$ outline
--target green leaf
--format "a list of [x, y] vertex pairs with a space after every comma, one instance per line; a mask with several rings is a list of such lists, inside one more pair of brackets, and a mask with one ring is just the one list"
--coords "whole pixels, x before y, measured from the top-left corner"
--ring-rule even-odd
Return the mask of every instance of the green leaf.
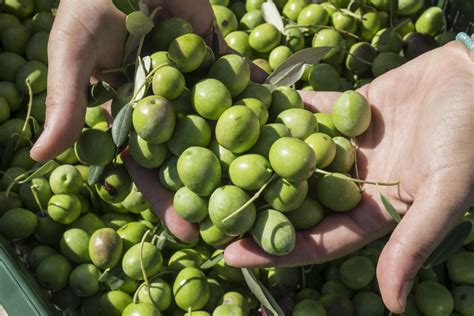
[[431, 254], [428, 258], [423, 266], [425, 268], [430, 268], [438, 265], [446, 261], [450, 256], [456, 252], [463, 246], [464, 242], [469, 236], [472, 229], [472, 225], [470, 221], [466, 221], [459, 224], [450, 232], [448, 234], [438, 246]]
[[55, 169], [55, 168], [60, 165], [55, 161], [53, 160], [49, 160], [31, 173], [28, 177], [18, 183], [25, 183], [31, 181], [32, 179], [41, 177], [47, 174]]
[[99, 278], [99, 281], [100, 285], [106, 289], [111, 290], [116, 290], [120, 288], [125, 282], [122, 278], [124, 277], [123, 273], [116, 270], [117, 269], [110, 270], [108, 269], [103, 272]]
[[203, 263], [200, 267], [202, 269], [207, 269], [212, 268], [218, 264], [224, 257], [224, 252], [222, 252], [210, 258]]
[[390, 0], [390, 24], [393, 28], [393, 24], [395, 20], [397, 14], [398, 8], [398, 1], [400, 0]]
[[106, 166], [95, 166], [91, 165], [89, 168], [88, 183], [89, 185], [93, 185], [99, 182], [104, 171]]
[[137, 60], [139, 64], [136, 71], [135, 75], [134, 84], [134, 95], [135, 97], [133, 101], [141, 99], [145, 94], [147, 90], [148, 87], [146, 81], [147, 74], [150, 72], [151, 68], [151, 58], [148, 56], [146, 56]]
[[214, 56], [219, 56], [220, 54], [220, 48], [219, 37], [217, 31], [215, 31], [212, 33], [212, 37], [211, 48], [214, 54]]
[[130, 34], [138, 36], [147, 34], [153, 29], [154, 25], [153, 20], [147, 15], [141, 11], [135, 11], [129, 14], [128, 14], [125, 21], [127, 30]]
[[116, 146], [120, 147], [127, 142], [128, 136], [132, 126], [132, 116], [133, 108], [131, 104], [127, 103], [119, 112], [115, 118], [112, 125], [112, 137]]
[[88, 102], [87, 106], [90, 107], [95, 107], [103, 104], [108, 101], [112, 99], [116, 96], [116, 92], [107, 82], [103, 81], [99, 81], [99, 82], [91, 86], [89, 93]]
[[284, 33], [284, 24], [281, 15], [276, 6], [271, 0], [267, 0], [266, 2], [262, 3], [261, 8], [265, 22], [272, 24], [276, 28], [282, 33]]
[[128, 14], [134, 11], [139, 10], [138, 1], [136, 0], [114, 0], [112, 1], [116, 8], [126, 14]]
[[244, 276], [246, 282], [249, 288], [255, 296], [265, 307], [268, 311], [270, 315], [285, 316], [283, 311], [271, 294], [265, 287], [257, 278], [252, 270], [248, 268], [242, 268], [242, 272]]
[[143, 36], [130, 34], [127, 39], [125, 44], [124, 53], [124, 61], [127, 61], [130, 55], [137, 49], [140, 44], [141, 40], [142, 40]]
[[397, 223], [400, 223], [401, 219], [401, 218], [400, 214], [396, 211], [395, 207], [394, 207], [386, 196], [380, 191], [380, 197], [384, 206], [387, 211], [391, 216]]
[[326, 54], [330, 49], [329, 47], [317, 47], [315, 48], [309, 48], [303, 49], [293, 54], [284, 62], [278, 67], [275, 70], [267, 79], [265, 83], [268, 83], [277, 86], [289, 86], [297, 82], [301, 77], [304, 72], [304, 68], [305, 64], [317, 64]]

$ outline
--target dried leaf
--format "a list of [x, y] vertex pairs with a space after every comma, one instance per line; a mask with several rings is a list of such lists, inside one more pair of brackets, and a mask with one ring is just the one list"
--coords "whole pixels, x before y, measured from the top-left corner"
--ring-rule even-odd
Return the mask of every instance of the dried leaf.
[[283, 63], [278, 67], [275, 70], [267, 79], [265, 83], [269, 83], [276, 86], [291, 85], [301, 78], [301, 76], [304, 71], [304, 64], [317, 64], [326, 54], [330, 49], [330, 47], [316, 47], [314, 48], [309, 48], [303, 49], [297, 52], [292, 55]]
[[284, 24], [279, 11], [275, 4], [274, 4], [272, 0], [268, 0], [262, 4], [261, 9], [263, 14], [264, 20], [268, 23], [272, 24], [274, 26], [282, 33], [284, 32]]
[[460, 249], [463, 245], [465, 241], [469, 236], [472, 229], [472, 225], [470, 221], [466, 221], [459, 224], [451, 231], [431, 254], [428, 258], [423, 266], [425, 268], [430, 268], [438, 265], [446, 261], [449, 257]]
[[127, 103], [119, 112], [115, 118], [112, 125], [112, 137], [116, 146], [120, 147], [126, 143], [130, 131], [132, 126], [132, 116], [133, 108], [131, 104]]
[[380, 191], [380, 197], [384, 206], [387, 211], [391, 216], [397, 223], [400, 223], [401, 219], [400, 215], [396, 210], [387, 197]]
[[154, 25], [153, 21], [148, 15], [141, 11], [135, 11], [126, 16], [126, 28], [129, 33], [138, 36], [147, 34], [153, 29]]
[[202, 269], [207, 269], [212, 268], [220, 262], [224, 257], [224, 252], [222, 252], [210, 258], [203, 263], [200, 267]]
[[105, 166], [95, 166], [91, 165], [89, 168], [88, 183], [89, 185], [93, 185], [99, 182], [105, 169]]
[[242, 268], [242, 272], [248, 287], [259, 301], [263, 304], [268, 311], [272, 315], [284, 316], [284, 312], [270, 293], [264, 286], [256, 277], [254, 273], [251, 269], [247, 268]]

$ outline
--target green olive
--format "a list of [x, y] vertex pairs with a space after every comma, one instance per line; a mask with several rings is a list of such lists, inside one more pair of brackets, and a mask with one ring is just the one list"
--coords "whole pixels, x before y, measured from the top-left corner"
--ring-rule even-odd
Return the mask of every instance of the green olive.
[[[12, 52], [4, 52], [0, 54], [0, 66], [2, 70], [0, 74], [0, 80], [15, 81], [17, 73], [22, 66], [26, 64], [27, 60], [20, 55]], [[5, 98], [5, 102], [8, 102]]]
[[228, 8], [224, 6], [218, 5], [212, 5], [212, 9], [214, 13], [216, 19], [216, 23], [222, 33], [224, 37], [230, 33], [236, 30], [238, 26], [238, 22], [236, 17], [232, 11]]
[[209, 71], [208, 76], [212, 78], [216, 79], [223, 83], [228, 89], [232, 97], [236, 96], [243, 92], [249, 83], [250, 79], [250, 68], [246, 61], [240, 56], [235, 54], [230, 54], [221, 57], [213, 64]]
[[20, 24], [16, 25], [13, 25], [3, 31], [1, 35], [1, 41], [5, 50], [6, 51], [14, 53], [21, 55], [24, 55], [30, 36], [28, 31], [26, 27]]
[[134, 316], [138, 315], [145, 316], [161, 316], [161, 314], [159, 310], [152, 304], [141, 302], [137, 303], [131, 303], [123, 310], [122, 315], [125, 316]]
[[371, 40], [381, 27], [381, 22], [378, 13], [374, 8], [370, 7], [362, 7], [357, 9], [355, 13], [356, 15], [360, 15], [362, 17], [359, 21], [359, 33], [364, 40], [369, 41]]
[[124, 273], [131, 278], [135, 280], [144, 280], [144, 273], [148, 277], [152, 277], [160, 271], [163, 261], [163, 259], [160, 250], [154, 245], [149, 242], [142, 243], [136, 244], [126, 251], [123, 257], [122, 262], [122, 268]]
[[385, 49], [382, 43], [383, 39], [379, 32], [373, 39], [373, 46], [366, 42], [358, 42], [352, 45], [346, 58], [345, 64], [346, 68], [355, 74], [361, 75], [366, 73], [371, 70], [371, 64], [377, 55], [377, 51], [374, 46], [378, 49]]
[[207, 217], [208, 213], [208, 203], [207, 199], [198, 195], [186, 187], [182, 187], [175, 193], [173, 201], [173, 205], [175, 209], [177, 214], [188, 221], [192, 223], [197, 223]]
[[123, 244], [123, 248], [125, 252], [134, 245], [139, 243], [148, 229], [149, 228], [142, 223], [138, 222], [130, 222], [121, 227], [117, 230], [117, 234], [121, 237]]
[[405, 0], [403, 1], [399, 1], [397, 13], [404, 16], [409, 16], [413, 15], [422, 8], [423, 4], [423, 0]]
[[271, 123], [273, 124], [268, 124], [262, 127], [261, 129], [259, 138], [256, 144], [252, 147], [250, 151], [254, 153], [258, 154], [264, 157], [268, 157], [269, 153], [271, 147], [275, 141], [282, 137], [290, 137], [290, 132], [287, 126], [281, 123]]
[[[37, 212], [43, 211], [48, 202], [52, 195], [49, 184], [47, 180], [43, 178], [35, 178], [30, 181], [22, 184], [19, 190], [19, 194], [26, 208], [32, 211]], [[35, 194], [38, 199], [38, 203], [35, 197]]]
[[41, 285], [43, 287], [48, 290], [57, 291], [63, 289], [68, 283], [69, 278], [72, 268], [70, 263], [64, 256], [60, 255], [53, 255], [46, 258], [40, 263], [36, 272], [36, 277]]
[[300, 12], [312, 1], [306, 0], [289, 0], [285, 5], [282, 12], [284, 16], [288, 18], [293, 21], [296, 21]]
[[237, 105], [226, 110], [221, 116], [217, 122], [215, 131], [217, 142], [225, 148], [235, 153], [241, 153], [248, 150], [257, 142], [260, 131], [260, 126], [258, 117], [252, 110], [245, 106]]
[[92, 263], [96, 266], [102, 269], [112, 268], [118, 264], [122, 256], [123, 242], [120, 236], [111, 228], [103, 228], [95, 231], [92, 235], [90, 239], [89, 246], [89, 253]]
[[287, 288], [294, 289], [298, 288], [300, 285], [300, 277], [301, 273], [299, 268], [294, 267], [276, 267], [272, 268], [267, 268], [267, 277], [269, 286], [273, 286], [280, 285], [286, 286]]
[[121, 291], [113, 290], [115, 291], [110, 291], [105, 293], [100, 297], [99, 304], [100, 315], [120, 316], [124, 311], [128, 305], [132, 304], [132, 298], [127, 294]]
[[82, 207], [81, 202], [77, 196], [72, 194], [58, 194], [52, 196], [49, 201], [47, 206], [48, 214], [53, 220], [62, 224], [69, 224], [73, 222], [80, 216]]
[[269, 151], [269, 161], [274, 171], [280, 176], [294, 182], [304, 181], [310, 177], [314, 172], [316, 164], [316, 157], [315, 153], [309, 145], [300, 139], [288, 137], [284, 137], [275, 141]]
[[196, 112], [203, 117], [212, 120], [217, 120], [225, 110], [232, 106], [232, 96], [224, 83], [216, 79], [208, 78], [209, 79], [204, 79], [197, 83], [192, 90], [191, 95], [191, 102]]
[[249, 44], [249, 36], [246, 32], [242, 31], [236, 31], [229, 33], [225, 38], [225, 40], [228, 46], [235, 51], [243, 56], [247, 58], [250, 58], [253, 53], [253, 51]]
[[259, 212], [254, 224], [250, 232], [256, 243], [266, 252], [273, 255], [280, 256], [286, 255], [292, 251], [295, 245], [296, 239], [295, 229], [289, 219], [279, 211], [268, 209]]
[[175, 125], [175, 113], [169, 102], [164, 98], [157, 96], [149, 96], [141, 100], [140, 100], [134, 109], [132, 117], [133, 126], [138, 135], [143, 139], [154, 144], [159, 144], [167, 141], [171, 138]]
[[286, 125], [290, 131], [291, 136], [302, 140], [306, 139], [310, 135], [318, 131], [317, 128], [317, 121], [313, 113], [305, 109], [293, 108], [294, 109], [289, 109], [282, 112], [277, 116], [276, 121], [278, 123], [282, 123]]
[[143, 139], [135, 132], [131, 132], [129, 140], [129, 150], [130, 154], [137, 163], [141, 166], [147, 168], [156, 168], [162, 165], [166, 158], [168, 150], [165, 144], [153, 144], [148, 142]]
[[252, 202], [239, 213], [230, 218], [226, 221], [223, 221], [224, 219], [247, 203], [250, 198], [245, 191], [236, 186], [227, 185], [218, 188], [213, 192], [209, 200], [209, 215], [213, 224], [225, 234], [231, 236], [237, 236], [246, 232], [251, 228], [254, 223], [256, 215], [256, 210], [255, 206]]
[[331, 47], [328, 53], [326, 53], [322, 60], [323, 62], [328, 63], [334, 65], [340, 65], [344, 59], [345, 53], [345, 42], [343, 38], [336, 30], [330, 29], [323, 29], [314, 35], [312, 43], [312, 47]]
[[270, 178], [272, 174], [272, 170], [269, 162], [265, 157], [255, 154], [247, 154], [236, 158], [230, 165], [229, 172], [230, 179], [233, 184], [245, 190], [251, 191], [260, 189]]
[[[330, 16], [323, 6], [319, 4], [309, 4], [301, 10], [298, 16], [297, 21], [298, 25], [313, 25], [311, 26], [328, 25]], [[314, 28], [311, 32], [314, 33]]]
[[252, 98], [257, 99], [263, 103], [264, 103], [267, 109], [270, 107], [272, 100], [272, 95], [268, 88], [263, 85], [258, 84], [256, 83], [250, 82], [249, 84], [242, 93], [238, 96], [236, 98], [237, 101], [248, 98]]
[[184, 91], [185, 85], [185, 79], [182, 73], [177, 69], [171, 66], [163, 66], [157, 70], [153, 76], [152, 87], [153, 92], [155, 95], [163, 97], [170, 101], [176, 98]]
[[322, 133], [315, 133], [308, 136], [304, 141], [312, 148], [315, 153], [317, 162], [316, 165], [317, 168], [324, 168], [328, 166], [334, 159], [336, 155], [336, 145], [333, 140], [329, 135]]
[[319, 316], [323, 316], [327, 315], [323, 305], [319, 302], [315, 300], [309, 299], [304, 299], [296, 304], [292, 312], [292, 316], [302, 316], [312, 314], [310, 315]]
[[405, 58], [397, 54], [390, 52], [385, 52], [379, 54], [373, 61], [372, 68], [372, 72], [375, 77], [381, 76], [387, 72], [400, 66], [406, 62]]
[[74, 228], [64, 231], [64, 233], [60, 241], [60, 248], [63, 255], [70, 260], [75, 263], [83, 263], [90, 262], [90, 258], [88, 248], [90, 239], [90, 235], [82, 229]]
[[348, 259], [341, 265], [340, 269], [341, 281], [348, 287], [355, 290], [363, 288], [371, 282], [375, 275], [375, 266], [369, 258], [362, 256], [355, 256]]
[[331, 19], [332, 23], [336, 30], [344, 31], [346, 32], [355, 33], [357, 30], [357, 20], [352, 16], [339, 11], [336, 12], [331, 15]]
[[278, 178], [267, 187], [263, 194], [264, 200], [271, 205], [273, 209], [283, 212], [288, 212], [296, 210], [304, 201], [308, 192], [308, 181], [295, 182], [291, 182], [287, 180], [282, 178]]
[[179, 177], [177, 169], [177, 165], [178, 157], [172, 156], [166, 160], [159, 170], [159, 179], [161, 184], [167, 189], [175, 192], [184, 185]]
[[282, 45], [278, 46], [271, 51], [269, 57], [269, 61], [270, 67], [274, 70], [276, 69], [292, 55], [292, 52], [290, 48], [286, 46]]
[[284, 34], [285, 36], [285, 42], [286, 46], [290, 48], [292, 52], [296, 52], [304, 48], [305, 46], [305, 39], [303, 34], [299, 29], [295, 28], [291, 28], [286, 30]]
[[204, 62], [206, 55], [205, 43], [203, 39], [199, 36], [190, 32], [189, 34], [182, 35], [173, 40], [170, 45], [168, 51], [168, 55], [169, 59], [175, 63], [178, 69], [185, 73], [191, 72], [197, 69]]
[[261, 126], [265, 125], [268, 119], [269, 113], [267, 108], [264, 103], [257, 99], [251, 98], [244, 98], [234, 103], [234, 105], [244, 105], [251, 109], [257, 116], [258, 117], [260, 126]]
[[191, 24], [186, 20], [182, 18], [178, 17], [172, 17], [167, 19], [161, 20], [159, 22], [153, 30], [151, 34], [151, 42], [153, 47], [158, 51], [167, 51], [171, 43], [177, 38], [183, 35], [193, 32], [193, 28]]
[[372, 46], [380, 53], [384, 52], [388, 52], [399, 53], [403, 47], [403, 38], [393, 29], [390, 28], [386, 29], [382, 29], [376, 33], [371, 42]]
[[3, 191], [1, 192], [0, 193], [0, 216], [4, 214], [7, 211], [11, 209], [17, 208], [21, 208], [22, 206], [22, 200], [17, 193], [10, 191], [7, 195], [7, 192]]
[[316, 193], [319, 201], [326, 207], [337, 212], [346, 212], [352, 210], [361, 201], [361, 193], [359, 187], [346, 176], [344, 174], [334, 173], [335, 174], [326, 175], [318, 179], [316, 185]]
[[20, 208], [14, 208], [7, 211], [1, 216], [0, 221], [0, 233], [4, 236], [9, 240], [19, 240], [24, 239], [32, 235], [35, 231], [38, 224], [38, 220], [34, 213], [28, 210]]
[[105, 227], [105, 224], [103, 222], [96, 214], [92, 213], [86, 213], [78, 218], [78, 219], [71, 224], [70, 224], [69, 228], [77, 228], [81, 229], [85, 231], [90, 235], [91, 235], [97, 230]]
[[185, 186], [197, 194], [203, 196], [210, 196], [214, 189], [218, 187], [221, 181], [221, 171], [220, 162], [212, 151], [206, 148], [193, 146], [186, 149], [179, 158], [177, 164], [177, 169], [179, 177]]
[[314, 66], [309, 75], [308, 80], [312, 88], [316, 91], [338, 91], [340, 88], [339, 75], [333, 66], [325, 63], [321, 63]]
[[424, 281], [416, 286], [415, 291], [416, 304], [422, 313], [426, 315], [431, 315], [435, 316], [442, 315], [449, 315], [453, 312], [454, 306], [454, 301], [452, 295], [446, 287], [440, 283], [432, 281]]
[[363, 291], [356, 293], [352, 300], [354, 307], [355, 315], [364, 315], [383, 316], [385, 311], [385, 307], [381, 297], [377, 294], [369, 291]]
[[87, 129], [82, 132], [74, 147], [76, 155], [81, 163], [90, 165], [105, 166], [113, 160], [115, 154], [116, 148], [110, 131], [103, 131], [95, 129]]
[[200, 235], [204, 242], [214, 247], [226, 245], [234, 238], [225, 234], [218, 228], [213, 224], [211, 219], [208, 217], [199, 223], [199, 227]]
[[99, 278], [101, 274], [100, 270], [92, 264], [86, 263], [78, 266], [71, 272], [69, 279], [69, 284], [73, 292], [77, 295], [83, 297], [91, 296], [99, 292]]
[[46, 90], [47, 76], [47, 72], [48, 70], [46, 65], [40, 62], [36, 61], [29, 61], [20, 68], [19, 69], [16, 76], [16, 85], [19, 91], [25, 94], [29, 94], [26, 82], [28, 80], [33, 94], [37, 94], [42, 92]]
[[336, 154], [331, 164], [327, 167], [329, 170], [338, 172], [342, 173], [349, 172], [354, 164], [356, 152], [355, 148], [350, 141], [346, 138], [339, 136], [335, 136], [337, 137], [333, 137], [333, 140], [336, 145]]
[[141, 287], [138, 293], [138, 298], [140, 302], [153, 304], [159, 311], [164, 311], [171, 305], [173, 297], [171, 288], [167, 282], [162, 279], [158, 278], [150, 282], [150, 286], [144, 285], [146, 286]]
[[179, 272], [174, 282], [173, 289], [174, 298], [176, 303], [181, 309], [186, 310], [190, 308], [193, 310], [198, 310], [206, 305], [209, 299], [210, 293], [210, 289], [205, 276], [200, 269], [189, 267]]
[[337, 98], [333, 106], [332, 113], [333, 121], [335, 126], [340, 132], [346, 136], [351, 137], [359, 136], [366, 131], [370, 124], [371, 118], [371, 110], [367, 100], [363, 95], [355, 91], [346, 91]]
[[296, 230], [305, 230], [313, 227], [320, 223], [324, 216], [324, 210], [322, 206], [318, 202], [307, 197], [296, 209], [290, 212], [284, 213], [293, 225]]
[[244, 30], [252, 30], [259, 25], [264, 24], [265, 22], [262, 11], [259, 9], [255, 9], [257, 10], [252, 10], [245, 13], [240, 20], [239, 25], [239, 29]]
[[254, 50], [258, 52], [265, 53], [269, 52], [273, 49], [279, 45], [281, 38], [281, 34], [276, 27], [269, 23], [264, 23], [255, 27], [251, 32], [249, 38], [249, 44]]
[[269, 109], [270, 113], [270, 118], [275, 119], [279, 114], [285, 110], [292, 108], [303, 108], [303, 102], [300, 95], [296, 91], [290, 87], [285, 86], [281, 86], [272, 91], [272, 98], [271, 105]]
[[45, 245], [37, 245], [29, 252], [27, 260], [28, 260], [29, 267], [34, 271], [35, 271], [43, 260], [49, 257], [54, 255], [58, 255], [58, 252], [53, 248], [49, 246]]
[[127, 197], [130, 192], [132, 188], [132, 183], [127, 171], [123, 166], [118, 166], [104, 173], [103, 178], [103, 182], [100, 184], [96, 184], [96, 189], [100, 197], [105, 201], [111, 203], [120, 203]]

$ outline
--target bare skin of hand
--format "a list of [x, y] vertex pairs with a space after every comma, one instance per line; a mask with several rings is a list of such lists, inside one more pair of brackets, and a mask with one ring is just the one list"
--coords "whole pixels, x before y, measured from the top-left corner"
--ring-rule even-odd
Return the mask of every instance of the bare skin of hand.
[[[100, 76], [100, 70], [122, 66], [123, 50], [127, 35], [125, 27], [125, 15], [114, 7], [111, 0], [87, 0], [83, 1], [63, 0], [60, 4], [50, 36], [48, 47], [49, 62], [45, 130], [31, 151], [31, 157], [39, 162], [53, 158], [74, 144], [83, 129], [87, 98], [87, 90], [92, 75], [113, 83], [117, 78]], [[185, 242], [191, 242], [198, 237], [198, 227], [177, 216], [172, 205], [172, 194], [162, 188], [157, 179], [156, 170], [143, 169], [125, 154], [125, 161], [131, 177], [136, 183], [147, 199], [151, 201], [155, 210], [168, 228], [180, 239]], [[167, 0], [163, 1], [148, 1], [151, 6], [162, 5], [164, 15], [186, 18], [193, 26], [194, 32], [204, 37], [212, 31], [213, 17], [212, 10], [207, 0], [194, 0], [178, 1]]]
[[[263, 252], [250, 238], [242, 239], [228, 246], [225, 251], [226, 264], [241, 267], [295, 266], [325, 262], [345, 255], [394, 230], [379, 259], [377, 270], [377, 278], [385, 305], [394, 313], [401, 313], [405, 307], [406, 298], [416, 273], [431, 252], [440, 242], [474, 201], [474, 58], [461, 43], [453, 43], [428, 53], [380, 77], [359, 90], [368, 100], [372, 107], [372, 124], [364, 134], [356, 139], [358, 150], [357, 158], [361, 178], [379, 181], [400, 181], [400, 186], [382, 188], [403, 218], [397, 228], [381, 203], [377, 187], [365, 184], [362, 202], [350, 213], [330, 215], [312, 230], [297, 233], [296, 247], [290, 254], [280, 257], [271, 256]], [[310, 110], [330, 113], [332, 104], [339, 94], [302, 91], [301, 96]]]

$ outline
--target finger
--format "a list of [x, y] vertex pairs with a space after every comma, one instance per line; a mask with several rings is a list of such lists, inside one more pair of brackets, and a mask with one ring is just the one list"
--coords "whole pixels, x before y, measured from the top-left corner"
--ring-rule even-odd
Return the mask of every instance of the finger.
[[53, 158], [72, 145], [79, 135], [83, 126], [86, 101], [86, 91], [89, 83], [89, 79], [94, 69], [95, 56], [91, 55], [94, 50], [90, 33], [85, 30], [68, 12], [68, 2], [61, 2], [58, 11], [50, 36], [48, 46], [48, 75], [46, 109], [46, 118], [44, 131], [31, 150], [31, 157], [39, 162]]
[[163, 188], [159, 182], [156, 170], [152, 170], [144, 168], [138, 165], [126, 151], [121, 156], [133, 181], [146, 198], [151, 204], [154, 210], [166, 226], [177, 238], [186, 243], [190, 243], [196, 240], [199, 236], [197, 226], [181, 218], [176, 212], [173, 207], [173, 193]]
[[361, 201], [355, 209], [346, 214], [334, 214], [327, 217], [312, 230], [297, 232], [295, 249], [289, 254], [284, 256], [273, 256], [266, 253], [250, 238], [237, 241], [228, 246], [225, 251], [225, 260], [227, 264], [238, 267], [296, 266], [324, 262], [346, 255], [363, 246], [367, 243], [386, 234], [393, 227], [393, 223], [387, 213], [381, 209], [378, 201], [375, 197], [375, 192], [371, 193], [369, 189], [363, 196]]
[[420, 193], [416, 195], [416, 199], [403, 219], [394, 231], [382, 252], [377, 267], [377, 276], [381, 293], [386, 306], [394, 313], [400, 313], [404, 311], [407, 295], [409, 294], [414, 277], [429, 255], [442, 240], [458, 220], [469, 205], [468, 201], [459, 203], [468, 195], [463, 195], [464, 191], [461, 187], [458, 191], [463, 193], [456, 193], [449, 196], [445, 194], [445, 188], [429, 186], [425, 186]]
[[342, 93], [338, 92], [320, 92], [300, 90], [299, 93], [307, 109], [313, 112], [323, 112], [330, 113], [333, 105], [338, 96]]

